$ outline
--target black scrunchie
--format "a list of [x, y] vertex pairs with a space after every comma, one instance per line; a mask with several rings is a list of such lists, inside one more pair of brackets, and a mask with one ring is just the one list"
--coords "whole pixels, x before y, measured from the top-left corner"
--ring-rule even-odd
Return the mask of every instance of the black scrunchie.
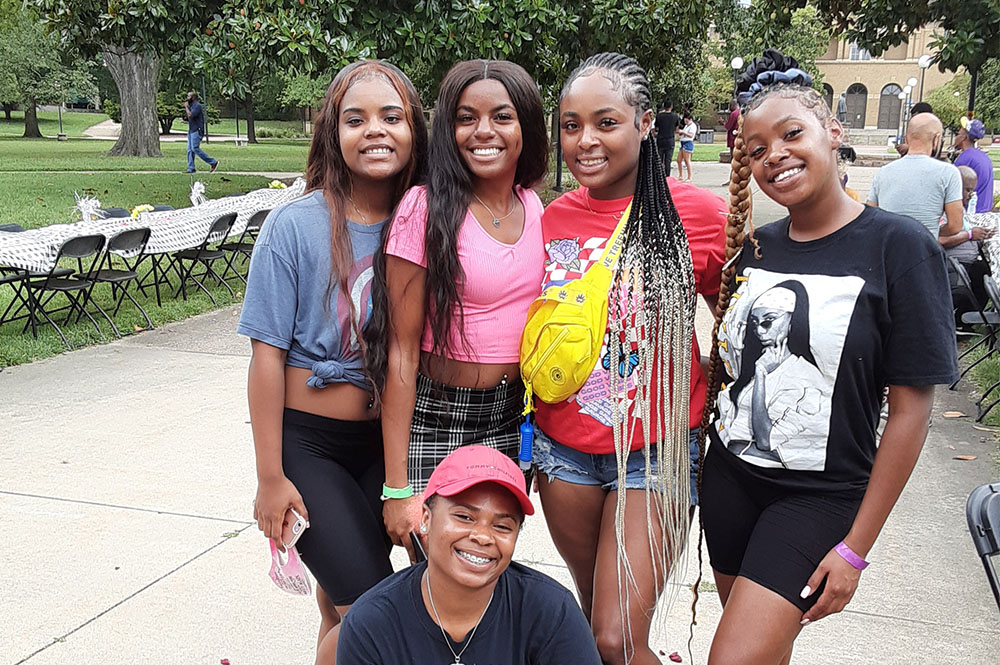
[[737, 83], [738, 101], [740, 105], [745, 107], [752, 97], [769, 85], [777, 83], [785, 83], [812, 86], [812, 77], [801, 69], [796, 59], [784, 55], [776, 49], [770, 48], [765, 50], [763, 54], [753, 60], [740, 76]]

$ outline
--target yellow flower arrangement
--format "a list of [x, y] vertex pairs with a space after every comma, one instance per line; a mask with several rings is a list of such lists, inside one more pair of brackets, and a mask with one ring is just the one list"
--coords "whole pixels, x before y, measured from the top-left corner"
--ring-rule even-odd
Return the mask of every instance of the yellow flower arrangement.
[[272, 180], [269, 184], [269, 188], [274, 189], [286, 189], [287, 185], [279, 180]]
[[154, 211], [154, 207], [149, 204], [143, 204], [139, 205], [132, 209], [131, 214], [131, 218], [138, 219], [139, 215], [145, 212], [150, 212]]

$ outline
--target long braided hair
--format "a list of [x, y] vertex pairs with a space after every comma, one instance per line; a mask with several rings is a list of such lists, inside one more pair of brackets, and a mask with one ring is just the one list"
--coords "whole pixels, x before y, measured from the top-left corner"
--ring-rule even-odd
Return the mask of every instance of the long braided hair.
[[[622, 234], [622, 250], [609, 293], [608, 312], [609, 380], [614, 412], [613, 431], [619, 478], [623, 480], [636, 429], [634, 419], [640, 420], [646, 460], [646, 508], [650, 546], [657, 579], [657, 597], [667, 586], [668, 577], [676, 573], [683, 559], [688, 530], [687, 514], [690, 503], [688, 428], [690, 372], [696, 297], [692, 260], [685, 230], [671, 197], [651, 131], [640, 142], [637, 175], [631, 210]], [[604, 76], [635, 110], [635, 127], [652, 108], [650, 86], [645, 72], [635, 59], [618, 53], [602, 53], [588, 58], [570, 74], [560, 96], [560, 102], [576, 79], [596, 74]], [[619, 597], [623, 619], [628, 622], [628, 594], [635, 585], [625, 546], [625, 507], [627, 491], [618, 491], [615, 521], [619, 572]], [[630, 380], [617, 371], [620, 362], [627, 360], [633, 343], [637, 345], [638, 363], [633, 376], [636, 391], [634, 401], [629, 403]]]
[[[750, 155], [746, 146], [743, 129], [746, 116], [771, 96], [794, 97], [823, 121], [831, 116], [830, 109], [816, 90], [809, 86], [811, 78], [799, 69], [797, 61], [770, 48], [759, 58], [754, 59], [740, 77], [737, 87], [741, 108], [732, 155], [729, 188], [729, 212], [726, 225], [725, 260], [718, 299], [714, 312], [714, 321], [707, 376], [708, 383], [706, 400], [698, 435], [699, 459], [696, 486], [700, 497], [708, 431], [712, 423], [722, 379], [718, 334], [722, 319], [730, 304], [741, 253], [748, 241], [756, 258], [761, 258], [761, 248], [753, 235]], [[703, 527], [699, 511], [698, 574], [693, 588], [692, 613], [688, 644], [689, 650], [696, 618], [696, 607], [701, 579]]]

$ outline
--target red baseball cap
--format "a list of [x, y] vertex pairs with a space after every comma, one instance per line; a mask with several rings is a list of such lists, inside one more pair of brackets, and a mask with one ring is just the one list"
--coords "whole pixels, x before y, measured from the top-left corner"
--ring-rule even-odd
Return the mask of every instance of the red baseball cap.
[[517, 499], [525, 515], [533, 515], [534, 509], [525, 488], [525, 478], [519, 467], [509, 457], [495, 449], [481, 445], [467, 445], [459, 448], [442, 460], [431, 475], [424, 493], [425, 499], [437, 494], [443, 496], [453, 496], [480, 483], [491, 482], [499, 484], [510, 491]]

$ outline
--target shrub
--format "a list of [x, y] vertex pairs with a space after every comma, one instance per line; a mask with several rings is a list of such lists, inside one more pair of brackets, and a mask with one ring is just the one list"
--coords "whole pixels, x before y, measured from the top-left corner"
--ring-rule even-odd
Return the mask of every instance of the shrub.
[[103, 106], [104, 111], [114, 122], [119, 123], [121, 122], [121, 108], [119, 104], [110, 99], [105, 99]]

